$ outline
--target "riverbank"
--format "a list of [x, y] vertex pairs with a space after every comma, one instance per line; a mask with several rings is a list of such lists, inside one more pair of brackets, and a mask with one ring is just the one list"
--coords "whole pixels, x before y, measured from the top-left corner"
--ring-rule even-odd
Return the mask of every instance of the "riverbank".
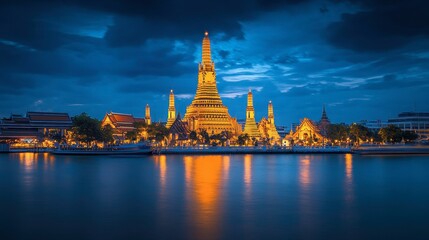
[[[357, 148], [343, 147], [305, 147], [301, 146], [287, 147], [282, 147], [278, 146], [274, 147], [267, 147], [263, 146], [257, 147], [230, 146], [226, 147], [200, 146], [186, 147], [153, 147], [152, 150], [148, 149], [143, 150], [145, 154], [153, 154], [157, 155], [162, 154], [185, 154], [189, 155], [216, 154], [303, 154], [341, 154], [348, 153], [364, 155], [377, 155], [406, 154], [429, 154], [429, 145], [372, 145], [370, 146], [361, 146]], [[49, 148], [11, 148], [7, 151], [3, 151], [3, 153], [21, 153], [25, 152], [42, 153], [69, 155], [112, 155], [125, 154], [129, 155], [138, 154], [143, 154], [142, 150], [123, 151], [131, 149], [113, 150], [111, 149], [104, 151], [102, 149], [94, 150], [93, 149], [61, 151]]]

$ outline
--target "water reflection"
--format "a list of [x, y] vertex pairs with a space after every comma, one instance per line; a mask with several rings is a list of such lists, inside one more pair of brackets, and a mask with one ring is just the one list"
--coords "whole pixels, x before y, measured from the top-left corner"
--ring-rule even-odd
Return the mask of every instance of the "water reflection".
[[227, 177], [229, 172], [229, 157], [218, 155], [214, 155], [212, 156], [189, 156], [184, 158], [186, 184], [187, 204], [187, 208], [189, 209], [190, 217], [189, 221], [192, 226], [194, 226], [191, 238], [202, 239], [219, 239], [221, 213], [222, 207], [222, 202], [221, 200], [224, 193], [225, 183], [225, 177]]
[[250, 200], [251, 196], [251, 190], [252, 172], [252, 159], [253, 155], [248, 154], [244, 156], [244, 175], [245, 193], [245, 197], [247, 203]]
[[23, 168], [25, 172], [30, 172], [36, 169], [37, 169], [37, 164], [38, 158], [37, 154], [28, 152], [29, 153], [19, 153], [18, 157], [19, 159], [20, 164]]
[[352, 154], [348, 153], [350, 154], [346, 154], [345, 157], [346, 174], [346, 176], [347, 182], [351, 183], [352, 181], [352, 164], [353, 166], [352, 159]]
[[299, 181], [302, 188], [306, 188], [311, 182], [310, 169], [310, 157], [308, 156], [304, 156], [300, 159], [299, 166]]
[[351, 154], [346, 154], [345, 157], [345, 172], [346, 176], [345, 183], [345, 197], [346, 201], [350, 203], [353, 199], [354, 195], [353, 188], [353, 155]]

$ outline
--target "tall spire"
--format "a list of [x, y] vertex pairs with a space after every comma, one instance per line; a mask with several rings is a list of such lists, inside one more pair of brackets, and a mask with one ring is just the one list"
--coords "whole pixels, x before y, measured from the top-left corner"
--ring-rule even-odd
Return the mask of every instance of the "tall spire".
[[321, 120], [322, 121], [320, 122], [325, 121], [329, 122], [329, 120], [327, 116], [327, 114], [325, 108], [325, 104], [323, 104], [322, 115]]
[[175, 103], [173, 90], [171, 90], [170, 93], [169, 100], [168, 117], [166, 127], [168, 128], [172, 125], [176, 118], [176, 116]]
[[271, 99], [268, 104], [268, 121], [273, 124], [274, 124], [274, 114], [273, 107]]
[[145, 120], [146, 124], [150, 125], [151, 123], [150, 108], [149, 104], [147, 104], [145, 110]]
[[253, 95], [250, 89], [249, 90], [247, 98], [246, 118], [244, 133], [249, 135], [249, 137], [253, 137], [258, 138], [260, 137], [260, 133], [256, 124], [255, 117], [254, 109], [253, 104]]
[[210, 41], [208, 36], [208, 32], [206, 30], [202, 43], [202, 64], [211, 64], [212, 62], [211, 56], [211, 52]]

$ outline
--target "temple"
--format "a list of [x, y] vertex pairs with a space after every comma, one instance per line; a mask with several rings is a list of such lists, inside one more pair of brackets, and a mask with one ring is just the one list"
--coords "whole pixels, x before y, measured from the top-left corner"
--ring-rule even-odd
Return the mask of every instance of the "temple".
[[120, 141], [124, 141], [125, 139], [125, 135], [127, 132], [135, 130], [135, 123], [147, 123], [146, 119], [144, 118], [139, 118], [135, 117], [131, 114], [119, 113], [109, 112], [111, 113], [106, 113], [106, 114], [101, 122], [102, 127], [103, 126], [109, 125], [112, 127], [113, 131], [113, 136], [115, 140]]
[[171, 126], [174, 122], [176, 118], [176, 111], [175, 107], [174, 94], [172, 89], [170, 92], [169, 98], [169, 102], [168, 115], [166, 127], [168, 128], [172, 127]]
[[257, 139], [261, 137], [261, 135], [256, 124], [255, 119], [255, 114], [253, 104], [253, 95], [250, 89], [249, 90], [247, 98], [246, 118], [246, 120], [244, 130], [244, 132], [246, 135], [247, 133], [249, 137], [253, 138], [257, 138]]
[[203, 129], [207, 131], [210, 134], [217, 134], [226, 131], [231, 132], [235, 135], [241, 134], [241, 127], [237, 122], [235, 118], [233, 118], [229, 115], [227, 107], [223, 105], [223, 104], [217, 89], [215, 67], [211, 57], [210, 41], [208, 36], [208, 32], [206, 32], [202, 42], [202, 60], [199, 65], [198, 74], [198, 80], [196, 94], [191, 104], [187, 107], [185, 116], [182, 121], [187, 122], [190, 131], [199, 131]]
[[316, 124], [311, 121], [310, 119], [306, 118], [304, 118], [296, 129], [295, 133], [293, 133], [292, 137], [295, 143], [301, 143], [305, 145], [311, 145], [314, 143], [321, 143], [324, 138], [320, 133], [320, 131]]
[[271, 101], [269, 101], [268, 106], [268, 118], [264, 118], [259, 122], [258, 127], [259, 130], [262, 135], [262, 139], [263, 138], [269, 139], [272, 142], [279, 142], [280, 140], [280, 136], [278, 132], [274, 123], [274, 113], [273, 106]]

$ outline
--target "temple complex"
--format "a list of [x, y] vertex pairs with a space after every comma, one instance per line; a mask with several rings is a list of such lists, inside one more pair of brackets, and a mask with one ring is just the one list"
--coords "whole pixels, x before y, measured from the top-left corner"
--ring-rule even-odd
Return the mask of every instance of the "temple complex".
[[244, 129], [244, 133], [247, 134], [248, 134], [249, 137], [253, 138], [259, 138], [261, 137], [261, 133], [259, 131], [255, 121], [255, 115], [253, 103], [253, 95], [250, 89], [249, 90], [247, 98], [246, 118], [246, 120]]
[[147, 104], [145, 110], [145, 121], [147, 125], [150, 125], [151, 123], [150, 108], [149, 104]]
[[268, 108], [268, 119], [264, 118], [259, 122], [258, 127], [259, 131], [262, 135], [263, 138], [266, 138], [272, 140], [273, 142], [277, 142], [280, 140], [280, 136], [277, 131], [276, 127], [274, 123], [274, 115], [273, 106], [271, 101], [269, 101]]
[[176, 111], [175, 107], [174, 94], [172, 89], [170, 92], [169, 98], [169, 102], [168, 115], [166, 127], [169, 128], [170, 128], [172, 124], [173, 124], [176, 119]]
[[[223, 104], [217, 89], [215, 67], [211, 57], [210, 41], [208, 36], [208, 32], [206, 32], [202, 42], [202, 59], [198, 69], [198, 80], [196, 94], [191, 104], [187, 107], [185, 116], [182, 121], [187, 122], [190, 131], [198, 131], [204, 129], [210, 134], [217, 134], [226, 131], [232, 132], [235, 136], [241, 133], [241, 127], [237, 122], [235, 118], [233, 118], [229, 115], [227, 107]], [[168, 127], [174, 122], [171, 122], [169, 126], [167, 122]]]

